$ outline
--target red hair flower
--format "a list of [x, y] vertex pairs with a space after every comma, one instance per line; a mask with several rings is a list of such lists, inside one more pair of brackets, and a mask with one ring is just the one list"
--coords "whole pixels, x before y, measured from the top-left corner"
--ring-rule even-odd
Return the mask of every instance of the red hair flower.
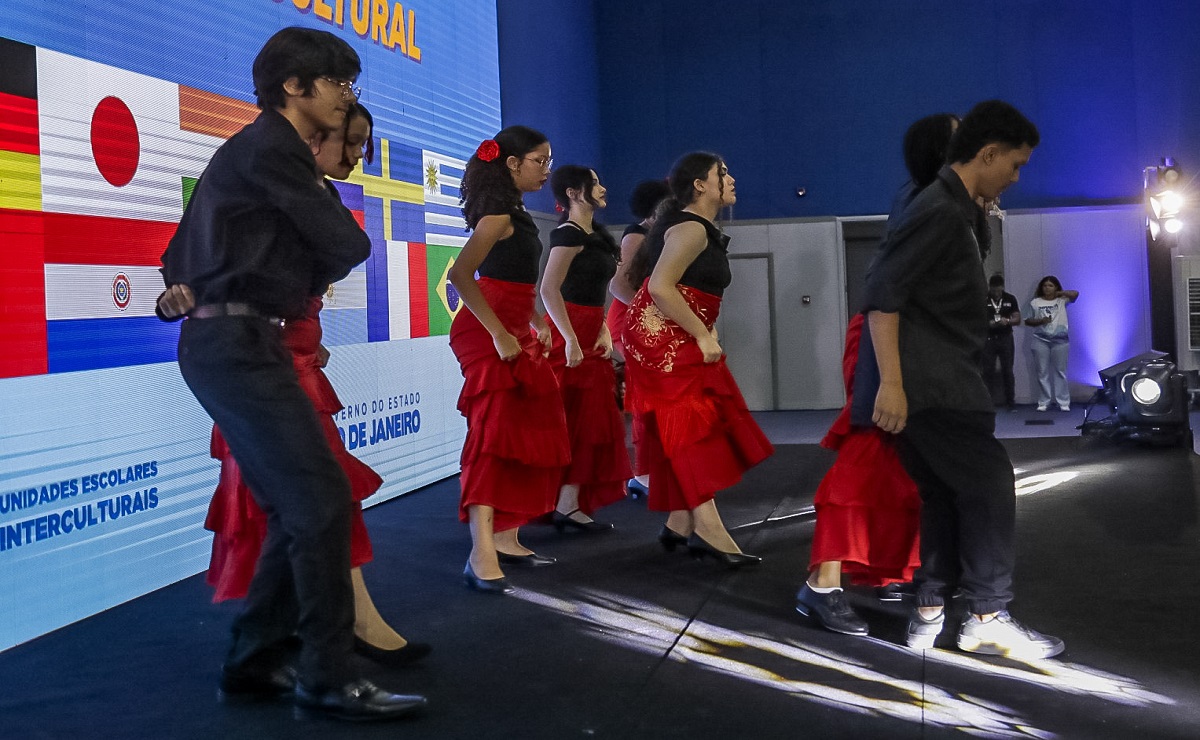
[[492, 139], [487, 139], [480, 144], [476, 151], [476, 156], [481, 160], [485, 162], [491, 162], [500, 154], [500, 148], [497, 142]]
[[555, 203], [555, 208], [557, 212], [561, 213], [565, 211], [564, 207], [559, 203]]

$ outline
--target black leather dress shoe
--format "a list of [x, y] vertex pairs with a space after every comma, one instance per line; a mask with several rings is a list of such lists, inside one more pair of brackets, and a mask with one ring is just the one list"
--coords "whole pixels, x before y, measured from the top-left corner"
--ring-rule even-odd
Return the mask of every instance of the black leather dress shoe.
[[463, 573], [464, 580], [468, 588], [485, 593], [496, 594], [506, 594], [511, 593], [515, 590], [504, 577], [496, 579], [482, 579], [476, 576], [468, 561]]
[[859, 636], [868, 634], [868, 625], [850, 606], [842, 589], [836, 589], [828, 593], [819, 593], [813, 590], [806, 582], [796, 595], [796, 610], [822, 627], [836, 633]]
[[552, 512], [552, 523], [559, 532], [563, 532], [567, 527], [590, 533], [608, 532], [616, 529], [612, 523], [592, 520], [586, 522], [577, 520], [571, 517], [577, 513], [582, 513], [578, 508], [566, 514], [556, 511]]
[[739, 552], [725, 552], [717, 549], [693, 532], [686, 543], [689, 552], [693, 558], [700, 559], [707, 557], [712, 557], [730, 569], [735, 569], [760, 563], [763, 558]]
[[250, 700], [266, 700], [284, 697], [292, 694], [296, 685], [296, 674], [292, 666], [282, 665], [270, 670], [223, 667], [219, 684], [218, 697], [221, 701], [245, 699]]
[[682, 546], [686, 547], [688, 543], [688, 537], [677, 533], [669, 528], [668, 526], [664, 525], [658, 536], [658, 540], [664, 549], [668, 552], [672, 552], [678, 547]]
[[397, 695], [381, 689], [365, 679], [358, 679], [340, 687], [323, 690], [309, 690], [301, 683], [296, 683], [295, 702], [298, 717], [324, 716], [353, 721], [376, 721], [398, 719], [422, 711], [429, 704], [425, 697], [418, 695]]
[[541, 555], [534, 552], [524, 555], [517, 555], [497, 552], [498, 562], [507, 565], [514, 565], [524, 567], [538, 567], [551, 565], [557, 562], [555, 557]]
[[420, 660], [429, 654], [433, 648], [428, 643], [408, 641], [404, 646], [396, 649], [384, 649], [373, 645], [355, 635], [354, 642], [354, 652], [380, 665], [394, 667], [407, 665]]

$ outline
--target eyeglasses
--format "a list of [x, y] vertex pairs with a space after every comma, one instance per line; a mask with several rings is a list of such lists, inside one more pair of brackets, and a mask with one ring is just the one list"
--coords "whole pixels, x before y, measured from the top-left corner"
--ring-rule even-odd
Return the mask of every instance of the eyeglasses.
[[553, 159], [549, 157], [524, 157], [523, 159], [531, 161], [539, 165], [544, 172], [550, 172], [553, 163]]
[[335, 85], [339, 88], [343, 99], [347, 99], [352, 96], [357, 99], [362, 95], [362, 87], [355, 85], [352, 81], [336, 79], [328, 76], [321, 76], [320, 78]]

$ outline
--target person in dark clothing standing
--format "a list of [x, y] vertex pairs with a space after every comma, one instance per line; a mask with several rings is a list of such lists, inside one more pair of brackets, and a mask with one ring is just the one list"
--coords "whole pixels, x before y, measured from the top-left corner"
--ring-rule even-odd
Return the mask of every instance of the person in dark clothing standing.
[[[295, 27], [282, 29], [268, 40], [254, 61], [253, 76], [260, 116], [218, 149], [200, 179], [179, 226], [162, 258], [166, 291], [160, 301], [160, 316], [177, 292], [181, 301], [195, 301], [180, 332], [178, 351], [180, 374], [219, 428], [268, 520], [266, 537], [243, 611], [233, 624], [233, 641], [221, 673], [222, 696], [294, 696], [298, 709], [349, 719], [386, 719], [406, 715], [426, 705], [425, 697], [391, 694], [352, 673], [354, 607], [350, 571], [350, 485], [322, 432], [315, 409], [300, 385], [280, 329], [284, 321], [303, 316], [308, 299], [370, 255], [370, 241], [353, 217], [322, 184], [311, 148], [329, 131], [339, 129], [356, 97], [360, 60], [348, 44], [327, 32]], [[297, 672], [290, 668], [288, 646], [295, 635], [301, 642]]]
[[957, 647], [972, 652], [1038, 659], [1061, 653], [1064, 643], [1023, 626], [1008, 614], [1014, 562], [1015, 482], [1011, 461], [995, 436], [994, 409], [978, 368], [978, 353], [986, 337], [986, 317], [980, 309], [987, 292], [975, 227], [980, 216], [976, 198], [992, 200], [1016, 180], [1040, 139], [1036, 127], [1010, 104], [991, 100], [975, 106], [963, 119], [938, 178], [912, 200], [891, 230], [868, 276], [866, 304], [879, 378], [869, 422], [898, 435], [900, 458], [922, 495], [920, 566], [915, 575], [918, 605], [909, 622], [906, 644], [917, 649], [931, 648], [943, 625], [946, 599], [958, 588], [969, 611], [958, 630]]
[[1009, 411], [1015, 411], [1014, 350], [1014, 339], [1012, 327], [1021, 323], [1021, 309], [1014, 296], [1006, 292], [1003, 275], [995, 274], [990, 277], [987, 301], [988, 333], [980, 355], [981, 370], [989, 393], [993, 393], [999, 361], [999, 372], [1003, 387], [1005, 404]]

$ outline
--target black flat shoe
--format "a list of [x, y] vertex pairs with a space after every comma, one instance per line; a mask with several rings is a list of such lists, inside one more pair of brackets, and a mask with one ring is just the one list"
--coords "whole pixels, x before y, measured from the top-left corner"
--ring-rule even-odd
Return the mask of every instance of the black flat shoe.
[[384, 649], [373, 645], [355, 635], [354, 642], [354, 652], [367, 659], [379, 665], [395, 667], [410, 664], [420, 660], [429, 654], [433, 648], [427, 643], [410, 641], [402, 647], [395, 649]]
[[418, 695], [396, 695], [379, 688], [367, 680], [360, 679], [336, 688], [321, 690], [311, 690], [298, 683], [295, 692], [296, 716], [301, 719], [317, 716], [322, 716], [353, 721], [380, 721], [397, 719], [417, 713], [425, 709], [428, 703], [425, 697]]
[[501, 552], [497, 552], [498, 562], [507, 565], [514, 565], [524, 567], [538, 567], [551, 565], [557, 562], [556, 558], [542, 555], [532, 552], [526, 555], [514, 555]]
[[612, 531], [614, 527], [613, 523], [596, 521], [582, 522], [572, 518], [573, 514], [580, 513], [580, 509], [575, 509], [567, 514], [563, 514], [557, 511], [552, 512], [552, 522], [555, 528], [561, 533], [568, 527], [591, 533], [596, 533]]
[[701, 538], [694, 532], [687, 540], [686, 544], [689, 552], [693, 558], [700, 559], [707, 557], [713, 557], [730, 569], [735, 569], [760, 563], [763, 558], [743, 553], [735, 553], [720, 551]]
[[482, 579], [476, 576], [468, 561], [463, 573], [464, 580], [468, 588], [484, 593], [495, 594], [507, 594], [511, 593], [515, 590], [504, 577], [496, 579]]
[[669, 528], [668, 526], [664, 525], [661, 530], [657, 539], [664, 549], [668, 552], [673, 552], [676, 548], [681, 546], [686, 547], [688, 543], [688, 537], [677, 533]]

